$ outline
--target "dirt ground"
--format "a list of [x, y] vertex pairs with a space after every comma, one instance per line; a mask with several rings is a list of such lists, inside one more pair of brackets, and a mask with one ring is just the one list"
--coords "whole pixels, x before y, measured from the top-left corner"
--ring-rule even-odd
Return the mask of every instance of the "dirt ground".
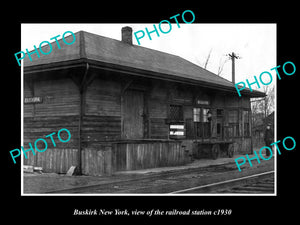
[[[267, 161], [261, 160], [260, 165], [256, 160], [252, 160], [253, 167], [250, 167], [248, 161], [241, 167], [242, 172], [239, 172], [235, 163], [235, 159], [244, 155], [236, 155], [232, 158], [220, 158], [216, 160], [210, 159], [204, 159], [196, 160], [184, 166], [155, 168], [141, 170], [116, 172], [113, 176], [66, 176], [65, 174], [45, 173], [23, 173], [23, 194], [41, 194], [57, 190], [61, 190], [92, 185], [113, 183], [115, 182], [141, 178], [155, 174], [171, 171], [181, 171], [195, 168], [206, 167], [217, 167], [221, 165], [225, 165], [232, 168], [232, 172], [228, 173], [234, 176], [241, 176], [256, 172], [270, 170], [274, 169], [274, 158]], [[211, 177], [217, 176], [216, 179], [221, 176], [221, 172], [211, 174]], [[209, 173], [205, 175], [209, 177]], [[254, 156], [249, 155], [250, 158]]]

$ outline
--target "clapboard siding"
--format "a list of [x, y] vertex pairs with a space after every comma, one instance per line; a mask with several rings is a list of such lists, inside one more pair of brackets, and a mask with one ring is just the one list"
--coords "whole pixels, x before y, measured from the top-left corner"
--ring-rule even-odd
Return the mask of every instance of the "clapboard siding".
[[168, 109], [168, 105], [166, 101], [163, 101], [155, 99], [151, 99], [148, 101], [149, 107], [149, 117], [152, 118], [167, 118]]
[[[31, 151], [27, 153], [28, 159], [24, 158], [24, 164], [30, 165], [39, 166], [43, 167], [43, 171], [50, 172], [65, 173], [68, 168], [72, 165], [76, 165], [78, 164], [76, 156], [75, 157], [78, 147], [78, 116], [55, 116], [51, 117], [24, 117], [24, 135], [23, 146], [25, 150], [30, 149], [29, 142], [35, 148], [34, 144], [37, 139], [41, 138], [47, 141], [47, 149], [43, 152], [36, 152], [35, 157]], [[67, 142], [64, 143], [59, 140], [57, 135], [59, 130], [65, 128], [69, 130], [71, 134], [71, 139]], [[37, 148], [41, 150], [45, 149], [45, 145], [43, 141], [39, 141], [37, 144]], [[65, 140], [68, 138], [67, 133], [64, 131], [60, 133], [63, 140]], [[54, 146], [50, 137], [44, 137], [54, 132], [56, 133], [52, 136], [56, 146]]]
[[82, 143], [83, 141], [85, 147], [97, 147], [101, 141], [115, 140], [119, 140], [121, 137], [121, 117], [119, 116], [97, 116], [85, 115], [87, 116], [83, 116], [82, 135]]
[[70, 78], [61, 78], [63, 79], [47, 80], [34, 80], [31, 85], [31, 89], [25, 81], [24, 88], [24, 98], [37, 96], [42, 98], [42, 103], [38, 103], [24, 104], [24, 117], [37, 116], [49, 116], [72, 115], [79, 115], [79, 107], [80, 101], [78, 88]]
[[[34, 104], [24, 104], [23, 113], [24, 117], [32, 117], [34, 114]], [[23, 94], [24, 98], [27, 97], [33, 97], [33, 95], [32, 90], [31, 90], [29, 85], [28, 82], [24, 82], [24, 90]]]
[[193, 94], [191, 89], [189, 86], [177, 85], [175, 87], [175, 85], [171, 87], [171, 89], [170, 93], [172, 101], [177, 104], [181, 104], [183, 105], [188, 104], [192, 104], [193, 96]]
[[165, 118], [151, 118], [150, 121], [150, 138], [168, 138], [169, 127], [167, 123], [166, 125]]
[[78, 122], [79, 118], [78, 116], [57, 116], [45, 117], [41, 117], [35, 116], [37, 117], [30, 117], [24, 118], [24, 129], [43, 128], [62, 128], [65, 126], [75, 127], [78, 126]]
[[108, 116], [121, 116], [121, 107], [120, 92], [121, 88], [120, 84], [116, 82], [103, 80], [99, 79], [95, 79], [88, 87], [86, 91], [85, 100], [85, 115]]
[[79, 109], [80, 101], [78, 88], [72, 80], [68, 78], [52, 80], [42, 80], [34, 82], [34, 95], [43, 97], [43, 103], [39, 104], [35, 104], [35, 116], [41, 116], [72, 115], [79, 115]]

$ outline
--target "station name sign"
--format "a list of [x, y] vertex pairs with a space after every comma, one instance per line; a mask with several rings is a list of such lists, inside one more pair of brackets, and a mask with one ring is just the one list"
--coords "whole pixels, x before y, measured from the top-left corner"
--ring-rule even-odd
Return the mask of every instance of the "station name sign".
[[42, 97], [28, 97], [26, 98], [25, 96], [24, 100], [24, 104], [29, 104], [38, 103], [42, 103]]
[[196, 103], [199, 104], [205, 105], [209, 105], [209, 101], [205, 100], [197, 100]]

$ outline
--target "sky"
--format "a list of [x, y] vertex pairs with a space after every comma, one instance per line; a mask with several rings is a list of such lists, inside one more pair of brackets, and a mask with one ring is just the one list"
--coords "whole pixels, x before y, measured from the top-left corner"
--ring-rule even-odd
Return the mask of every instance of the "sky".
[[[276, 24], [272, 23], [266, 24], [257, 23], [253, 24], [248, 23], [228, 24], [217, 24], [211, 23], [207, 24], [195, 23], [190, 24], [180, 23], [180, 29], [176, 23], [172, 23], [172, 28], [170, 32], [166, 34], [159, 32], [160, 36], [158, 37], [155, 32], [151, 34], [152, 40], [150, 40], [146, 34], [144, 38], [140, 39], [140, 46], [145, 47], [180, 56], [193, 63], [203, 67], [210, 52], [210, 57], [206, 69], [217, 74], [219, 66], [225, 62], [221, 76], [226, 79], [231, 81], [232, 68], [232, 64], [227, 54], [231, 54], [233, 52], [240, 57], [235, 64], [236, 83], [247, 79], [254, 82], [254, 76], [258, 77], [264, 71], [269, 71], [276, 78], [275, 71], [270, 71], [270, 69], [276, 66]], [[133, 33], [142, 30], [146, 33], [145, 28], [147, 27], [149, 31], [153, 30], [153, 24], [126, 24], [95, 24], [97, 23], [89, 24], [45, 24], [41, 23], [37, 24], [23, 24], [21, 26], [21, 51], [29, 50], [33, 50], [35, 44], [37, 48], [42, 41], [50, 41], [50, 38], [60, 35], [67, 31], [71, 31], [74, 33], [81, 30], [118, 40], [121, 40], [121, 28], [125, 26], [129, 26], [133, 28]], [[164, 23], [161, 29], [166, 31], [170, 27]], [[138, 45], [134, 35], [133, 36], [133, 44]], [[159, 24], [154, 24], [157, 28]], [[252, 87], [257, 89], [256, 85]]]

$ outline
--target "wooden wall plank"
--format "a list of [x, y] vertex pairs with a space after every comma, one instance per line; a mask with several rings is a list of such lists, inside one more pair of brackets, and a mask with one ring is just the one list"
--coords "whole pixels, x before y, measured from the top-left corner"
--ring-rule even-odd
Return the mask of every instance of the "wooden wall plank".
[[82, 137], [82, 143], [83, 143], [85, 147], [91, 148], [93, 147], [97, 147], [101, 141], [118, 140], [121, 138], [121, 120], [120, 116], [103, 116], [85, 115], [87, 116], [83, 116]]
[[43, 172], [45, 172], [66, 173], [71, 166], [78, 165], [78, 156], [77, 149], [66, 149], [50, 148], [43, 152], [36, 152], [35, 156], [32, 155], [34, 154], [28, 154], [28, 159], [25, 159], [24, 155], [24, 165], [31, 165], [41, 167], [43, 168]]
[[[33, 105], [31, 104], [27, 104], [24, 109], [24, 114], [28, 116], [31, 113], [37, 116], [43, 116], [78, 115], [79, 111], [79, 92], [77, 87], [74, 83], [70, 78], [61, 78], [63, 79], [43, 80], [37, 80], [33, 81], [34, 93], [35, 96], [39, 96], [43, 98], [43, 103], [35, 104], [31, 107], [27, 105]], [[26, 85], [25, 87], [24, 94], [28, 93]], [[34, 113], [31, 112], [34, 110]]]
[[164, 118], [151, 118], [150, 121], [150, 138], [168, 138], [169, 127], [166, 123]]
[[121, 103], [120, 96], [121, 86], [120, 82], [111, 81], [105, 80], [101, 80], [100, 78], [96, 78], [88, 87], [86, 93], [86, 108], [85, 115], [106, 116], [121, 116]]
[[170, 166], [183, 165], [188, 161], [188, 157], [186, 156], [183, 148], [181, 148], [181, 142], [157, 142], [153, 141], [148, 143], [139, 142], [135, 143], [121, 143], [113, 144], [114, 146], [112, 155], [116, 158], [112, 160], [113, 166], [115, 171], [132, 170], [159, 167], [166, 166]]
[[89, 149], [87, 148], [82, 151], [82, 173], [86, 175], [98, 176], [101, 175], [108, 175], [112, 174], [112, 152], [111, 147], [105, 147], [103, 146], [99, 149]]
[[[54, 145], [51, 140], [50, 137], [46, 138], [44, 137], [54, 132], [56, 133], [53, 138], [58, 148], [63, 146], [63, 148], [78, 148], [78, 120], [79, 120], [78, 116], [63, 116], [45, 117], [41, 117], [35, 116], [37, 117], [28, 117], [24, 118], [24, 146], [27, 150], [29, 141], [33, 145], [37, 138], [42, 138], [46, 140], [49, 148]], [[57, 135], [58, 131], [63, 128], [65, 128], [69, 130], [71, 134], [71, 138], [69, 142], [63, 143], [58, 140]]]

